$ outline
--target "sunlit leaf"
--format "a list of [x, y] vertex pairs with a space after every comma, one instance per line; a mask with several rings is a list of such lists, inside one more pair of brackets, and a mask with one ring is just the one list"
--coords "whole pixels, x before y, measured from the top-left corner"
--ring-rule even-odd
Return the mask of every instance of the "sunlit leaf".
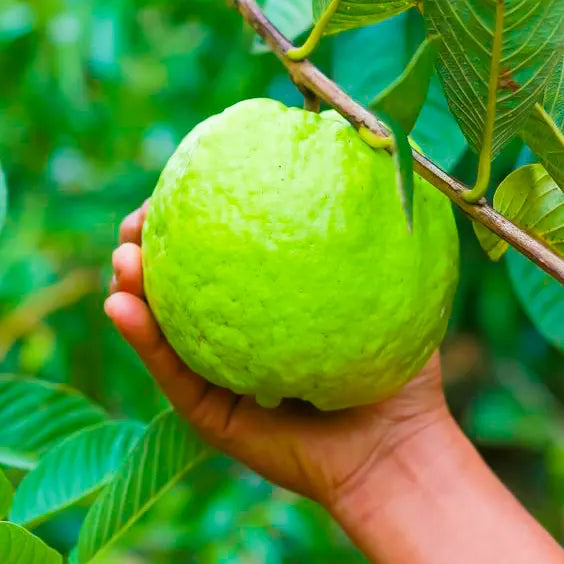
[[46, 545], [43, 541], [18, 525], [12, 523], [0, 522], [0, 561], [3, 564], [62, 564], [63, 560], [61, 555], [51, 548]]
[[540, 103], [536, 104], [521, 133], [523, 139], [542, 162], [546, 169], [562, 190], [564, 190], [564, 54], [550, 76], [543, 98]]
[[511, 248], [507, 254], [506, 261], [511, 281], [521, 305], [540, 333], [559, 350], [564, 352], [564, 286], [522, 255]]
[[[285, 37], [292, 41], [309, 29], [313, 23], [313, 19], [311, 5], [311, 0], [266, 0], [263, 11], [269, 19]], [[253, 51], [258, 52], [264, 52], [268, 50], [268, 47], [261, 39], [257, 38], [253, 46]]]
[[[496, 210], [559, 254], [564, 257], [564, 195], [541, 164], [529, 164], [514, 171], [504, 179], [494, 194], [493, 205]], [[480, 224], [474, 222], [474, 229], [482, 246], [492, 260], [498, 260], [509, 249], [509, 244]]]
[[[412, 11], [394, 17], [379, 24], [356, 30], [336, 37], [333, 58], [333, 74], [336, 81], [354, 98], [363, 104], [369, 104], [379, 92], [383, 91], [403, 73], [425, 36], [422, 20], [417, 13]], [[422, 148], [425, 154], [446, 170], [452, 169], [466, 151], [467, 146], [466, 141], [455, 119], [451, 114], [438, 77], [435, 72], [431, 80], [427, 97], [411, 135]]]
[[40, 455], [60, 440], [80, 429], [106, 420], [106, 415], [101, 408], [92, 404], [81, 394], [65, 385], [53, 384], [31, 378], [8, 375], [0, 375], [0, 463], [8, 466], [25, 469], [31, 469], [36, 465]]
[[384, 112], [398, 122], [406, 133], [411, 132], [425, 102], [434, 68], [434, 64], [440, 39], [436, 37], [424, 40], [403, 72], [394, 82], [383, 91], [371, 102], [370, 107], [377, 111]]
[[108, 486], [103, 491], [89, 511], [81, 530], [76, 554], [77, 562], [87, 563], [99, 553], [107, 549], [151, 507], [159, 498], [169, 490], [185, 475], [211, 454], [211, 450], [196, 435], [173, 411], [166, 411], [153, 420], [145, 433]]
[[7, 188], [4, 173], [0, 164], [0, 233], [3, 227], [7, 216], [8, 196]]
[[[502, 35], [500, 68], [494, 70], [497, 76], [496, 108], [492, 155], [492, 159], [523, 126], [535, 103], [540, 100], [550, 74], [557, 60], [559, 46], [563, 32], [564, 4], [558, 0], [506, 0], [503, 4], [503, 20], [501, 28], [497, 28]], [[424, 15], [429, 33], [442, 35], [443, 40], [439, 53], [438, 68], [449, 104], [471, 146], [475, 151], [480, 152], [484, 137], [489, 84], [491, 72], [493, 37], [496, 31], [496, 2], [485, 2], [481, 0], [424, 0]]]
[[19, 485], [14, 498], [10, 520], [29, 528], [38, 524], [57, 512], [95, 493], [110, 480], [143, 433], [144, 427], [141, 423], [130, 421], [110, 421], [83, 429], [66, 438], [51, 449], [41, 458], [36, 468], [26, 475]]
[[12, 502], [13, 492], [13, 488], [11, 483], [0, 468], [0, 520], [4, 518], [8, 513], [10, 509]]
[[[349, 29], [360, 27], [379, 22], [409, 9], [417, 5], [417, 0], [341, 0], [335, 13], [325, 31], [326, 34], [334, 34]], [[328, 6], [332, 0], [312, 0], [314, 19], [317, 21]]]

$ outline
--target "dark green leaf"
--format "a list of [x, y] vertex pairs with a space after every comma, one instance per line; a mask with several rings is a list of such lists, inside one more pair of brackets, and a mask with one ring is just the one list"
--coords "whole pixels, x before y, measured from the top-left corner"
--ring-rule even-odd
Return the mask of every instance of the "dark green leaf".
[[0, 375], [0, 462], [7, 466], [31, 470], [36, 465], [40, 455], [60, 440], [80, 429], [106, 420], [106, 414], [98, 407], [94, 405], [78, 392], [66, 386], [44, 382], [30, 378], [7, 375]]
[[[367, 105], [380, 92], [401, 75], [425, 36], [421, 18], [415, 12], [408, 12], [376, 25], [345, 33], [335, 38], [335, 47], [333, 59], [333, 74], [336, 81], [354, 98]], [[438, 76], [434, 74], [431, 80], [428, 96], [413, 130], [412, 135], [426, 155], [446, 170], [451, 170], [466, 151], [467, 144], [455, 120], [450, 113]]]
[[551, 75], [542, 101], [536, 105], [526, 122], [524, 128], [521, 132], [521, 136], [541, 161], [546, 169], [562, 190], [564, 189], [564, 61], [563, 55]]
[[110, 421], [83, 429], [66, 438], [51, 449], [41, 458], [37, 467], [24, 477], [15, 494], [10, 520], [29, 528], [48, 518], [57, 512], [95, 493], [110, 480], [145, 429], [142, 424], [131, 421]]
[[0, 520], [4, 518], [8, 513], [10, 509], [12, 502], [13, 492], [13, 488], [11, 483], [0, 468]]
[[400, 124], [406, 134], [411, 132], [425, 102], [434, 68], [435, 61], [440, 40], [437, 36], [424, 40], [401, 75], [371, 102], [370, 107], [377, 111], [383, 112], [391, 117]]
[[[493, 203], [495, 209], [523, 229], [552, 248], [557, 253], [564, 257], [564, 195], [541, 164], [530, 164], [512, 172], [500, 185], [494, 194]], [[509, 244], [480, 224], [474, 222], [474, 229], [482, 246], [492, 260], [498, 260], [509, 249]]]
[[[364, 26], [382, 21], [407, 10], [417, 5], [417, 0], [341, 0], [335, 14], [331, 20], [325, 31], [326, 34], [333, 34], [346, 30]], [[312, 0], [314, 19], [317, 21], [321, 16], [332, 0]]]
[[[557, 59], [563, 32], [564, 4], [558, 0], [505, 0], [503, 16], [501, 63], [496, 71], [499, 86], [496, 95], [496, 109], [492, 158], [500, 151], [513, 136], [521, 130], [534, 105], [540, 98]], [[443, 42], [439, 52], [439, 72], [449, 104], [470, 144], [475, 151], [480, 152], [484, 138], [488, 92], [491, 70], [493, 37], [496, 30], [496, 2], [485, 2], [481, 0], [424, 0], [424, 15], [429, 33], [442, 35]]]
[[97, 499], [87, 515], [79, 536], [78, 547], [76, 556], [79, 563], [86, 563], [105, 550], [143, 515], [152, 505], [194, 467], [210, 456], [211, 451], [196, 435], [173, 411], [165, 411], [152, 421], [145, 434], [130, 454], [112, 481]]
[[396, 168], [396, 182], [402, 207], [405, 214], [407, 223], [410, 230], [413, 224], [413, 193], [414, 189], [412, 149], [407, 136], [401, 124], [384, 112], [381, 111], [376, 114], [390, 128], [394, 141], [394, 145], [393, 156]]
[[0, 561], [3, 564], [62, 564], [63, 560], [61, 555], [48, 546], [40, 539], [33, 535], [23, 528], [13, 523], [0, 522]]
[[511, 248], [507, 254], [506, 261], [510, 277], [516, 294], [523, 308], [541, 334], [559, 350], [564, 352], [564, 286], [522, 255]]

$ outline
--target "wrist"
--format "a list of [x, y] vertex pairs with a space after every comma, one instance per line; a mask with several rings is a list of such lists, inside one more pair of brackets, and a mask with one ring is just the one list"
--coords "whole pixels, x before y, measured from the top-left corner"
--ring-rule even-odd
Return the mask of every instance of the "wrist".
[[531, 562], [562, 562], [561, 548], [519, 504], [489, 469], [453, 419], [446, 411], [443, 415], [422, 422], [410, 432], [389, 442], [388, 452], [361, 477], [342, 488], [329, 510], [360, 550], [373, 561], [384, 563], [432, 564], [458, 562], [507, 562], [527, 564]]
[[[448, 491], [450, 481], [456, 479], [457, 469], [464, 466], [468, 452], [464, 445], [473, 450], [455, 421], [445, 408], [398, 425], [392, 429], [375, 462], [343, 485], [335, 494], [327, 509], [355, 543], [369, 555], [380, 558], [380, 545], [390, 541], [390, 530], [397, 532], [404, 526], [409, 527], [411, 518], [422, 519], [424, 515], [410, 516], [412, 499], [420, 497], [421, 492]], [[387, 561], [382, 553], [382, 562]]]

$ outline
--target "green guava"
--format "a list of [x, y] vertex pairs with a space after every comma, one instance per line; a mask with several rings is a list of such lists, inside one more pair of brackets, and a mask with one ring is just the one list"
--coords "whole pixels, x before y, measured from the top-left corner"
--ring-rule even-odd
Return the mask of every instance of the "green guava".
[[260, 405], [273, 408], [284, 398], [303, 398], [325, 411], [378, 401], [394, 393], [420, 370], [445, 335], [458, 273], [458, 237], [449, 200], [419, 176], [415, 176], [412, 232], [408, 226], [399, 196], [393, 159], [386, 151], [370, 149], [349, 124], [334, 112], [318, 114], [286, 106], [270, 99], [252, 99], [237, 104], [197, 125], [184, 139], [164, 169], [151, 201], [143, 231], [143, 260], [145, 289], [148, 302], [169, 343], [193, 370], [211, 382], [240, 394], [253, 394]]

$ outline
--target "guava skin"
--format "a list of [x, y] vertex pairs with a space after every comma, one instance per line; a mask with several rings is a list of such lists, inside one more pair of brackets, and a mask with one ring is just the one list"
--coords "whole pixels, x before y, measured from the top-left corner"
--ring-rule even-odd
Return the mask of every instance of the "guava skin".
[[324, 411], [379, 401], [392, 394], [418, 373], [445, 334], [458, 274], [458, 236], [449, 200], [419, 176], [415, 176], [412, 233], [408, 228], [396, 186], [394, 161], [387, 152], [370, 149], [349, 124], [333, 112], [315, 114], [267, 99], [244, 100], [201, 123], [188, 134], [164, 169], [151, 200], [143, 231], [143, 262], [145, 291], [151, 309], [168, 341], [190, 368], [211, 382], [240, 394], [253, 394], [262, 406], [273, 407], [286, 397], [305, 399]]

